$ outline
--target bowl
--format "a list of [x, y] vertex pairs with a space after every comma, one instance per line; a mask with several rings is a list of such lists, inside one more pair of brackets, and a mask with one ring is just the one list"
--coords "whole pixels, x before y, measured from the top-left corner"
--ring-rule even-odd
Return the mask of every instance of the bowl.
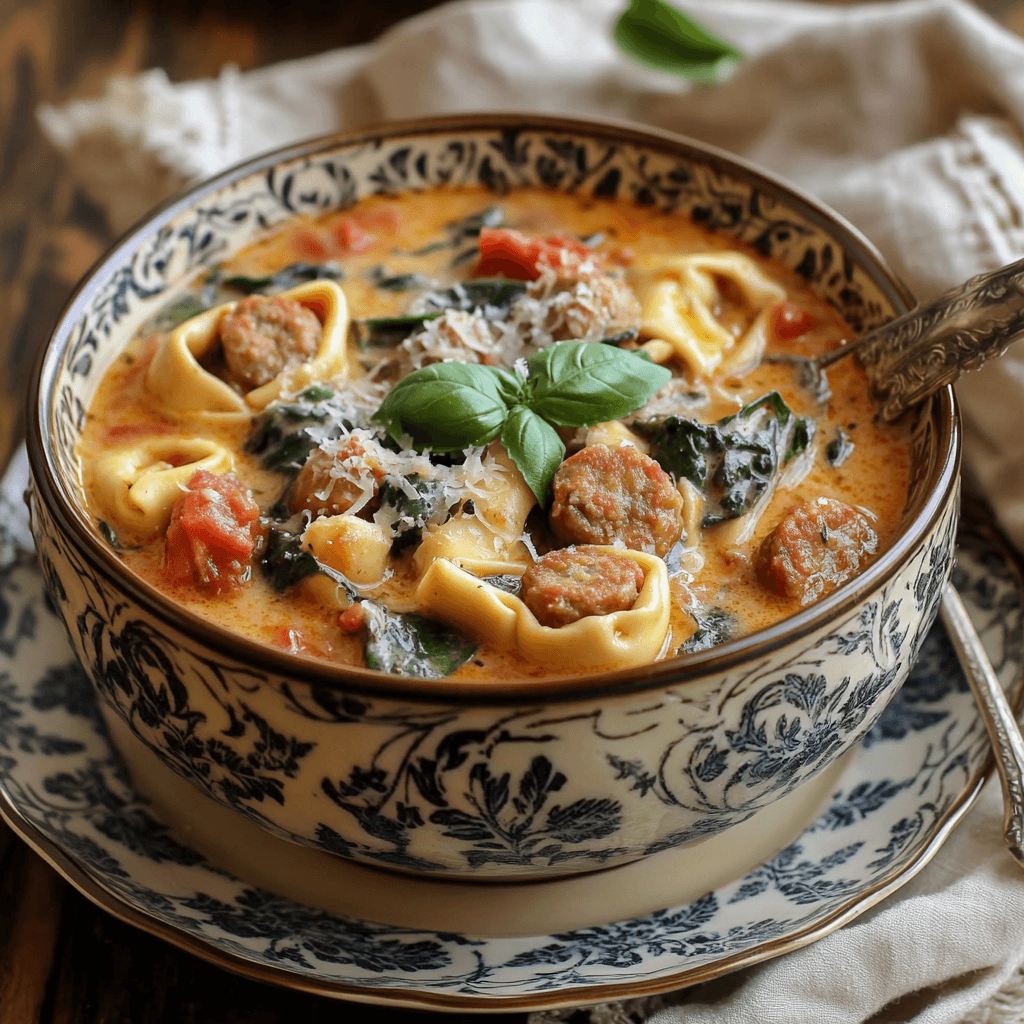
[[422, 679], [333, 665], [264, 647], [175, 605], [123, 565], [84, 507], [75, 449], [96, 384], [124, 345], [181, 284], [291, 217], [343, 207], [366, 195], [473, 181], [498, 193], [517, 183], [592, 195], [626, 197], [688, 218], [793, 267], [859, 333], [907, 309], [911, 299], [870, 244], [837, 215], [761, 170], [696, 142], [636, 127], [526, 115], [472, 115], [405, 123], [312, 141], [247, 162], [165, 204], [121, 240], [78, 287], [38, 363], [31, 390], [28, 439], [32, 526], [47, 587], [98, 695], [101, 712], [207, 795], [280, 835], [366, 864], [417, 873], [485, 880], [552, 877], [614, 865], [700, 840], [745, 820], [819, 774], [865, 736], [905, 678], [934, 619], [952, 564], [958, 513], [960, 437], [957, 407], [949, 388], [913, 411], [911, 487], [906, 512], [890, 547], [861, 574], [774, 627], [709, 649], [626, 669], [511, 681]]

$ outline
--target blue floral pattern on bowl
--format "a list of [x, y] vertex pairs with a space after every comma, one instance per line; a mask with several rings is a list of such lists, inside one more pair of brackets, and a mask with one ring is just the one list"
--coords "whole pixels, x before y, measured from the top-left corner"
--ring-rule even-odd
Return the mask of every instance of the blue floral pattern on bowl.
[[475, 704], [366, 686], [309, 682], [302, 667], [267, 670], [278, 655], [239, 654], [237, 644], [209, 642], [127, 589], [79, 507], [75, 448], [93, 389], [128, 337], [184, 282], [286, 218], [344, 206], [366, 195], [471, 183], [500, 192], [517, 185], [534, 185], [587, 195], [619, 196], [692, 218], [790, 266], [818, 289], [857, 330], [889, 318], [904, 299], [862, 241], [808, 201], [720, 154], [626, 130], [541, 119], [533, 126], [470, 118], [451, 125], [314, 143], [225, 175], [157, 214], [103, 264], [69, 307], [42, 368], [41, 418], [29, 442], [37, 477], [31, 507], [42, 573], [106, 715], [116, 717], [168, 765], [208, 795], [286, 837], [356, 860], [419, 872], [487, 877], [558, 875], [614, 865], [718, 833], [803, 784], [862, 739], [900, 688], [933, 620], [951, 568], [957, 517], [957, 436], [949, 395], [926, 405], [916, 420], [911, 505], [921, 521], [898, 566], [883, 571], [887, 554], [865, 574], [878, 582], [844, 605], [838, 593], [819, 607], [840, 609], [749, 660], [679, 671], [675, 677], [600, 693], [532, 700], [526, 692]]
[[[860, 755], [843, 769], [831, 795], [810, 825], [770, 861], [682, 906], [671, 906], [638, 918], [551, 934], [492, 938], [400, 928], [349, 918], [299, 904], [215, 868], [175, 836], [131, 786], [105, 734], [93, 689], [62, 635], [62, 627], [45, 597], [40, 571], [22, 554], [0, 571], [0, 811], [95, 900], [211, 959], [256, 977], [326, 994], [436, 1008], [535, 1008], [622, 997], [639, 986], [646, 992], [672, 988], [718, 974], [735, 958], [754, 962], [803, 944], [808, 933], [822, 935], [911, 877], [929, 858], [981, 789], [988, 755], [986, 732], [944, 632], [933, 628], [904, 687], [866, 736]], [[1020, 580], [982, 533], [964, 533], [956, 580], [1003, 682], [1019, 701], [1024, 653]], [[538, 766], [535, 786], [552, 791], [553, 775]], [[654, 787], [636, 772], [630, 776], [639, 788]]]

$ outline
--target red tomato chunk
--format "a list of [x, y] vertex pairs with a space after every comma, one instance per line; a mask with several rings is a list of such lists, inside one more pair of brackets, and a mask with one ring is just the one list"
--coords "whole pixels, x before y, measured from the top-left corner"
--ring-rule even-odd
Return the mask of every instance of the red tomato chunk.
[[770, 314], [772, 335], [780, 341], [787, 341], [795, 339], [813, 328], [817, 325], [817, 319], [810, 311], [795, 303], [788, 301], [783, 301], [776, 304], [772, 309]]
[[192, 585], [218, 594], [236, 588], [249, 578], [251, 558], [258, 533], [258, 506], [233, 475], [220, 476], [200, 469], [191, 478], [187, 489], [175, 503], [166, 535], [166, 567], [172, 582]]
[[572, 260], [578, 262], [593, 254], [590, 249], [577, 240], [555, 236], [544, 238], [532, 238], [512, 229], [485, 229], [481, 230], [479, 238], [480, 258], [474, 272], [475, 276], [490, 277], [503, 277], [518, 280], [535, 280], [540, 277], [542, 263], [557, 267], [562, 264], [562, 253], [567, 252]]

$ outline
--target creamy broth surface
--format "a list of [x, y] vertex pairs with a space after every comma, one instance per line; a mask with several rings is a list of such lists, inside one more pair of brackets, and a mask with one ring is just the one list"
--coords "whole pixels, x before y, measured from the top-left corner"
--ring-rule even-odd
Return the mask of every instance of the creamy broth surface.
[[[247, 440], [264, 413], [217, 420], [174, 415], [147, 390], [147, 371], [171, 329], [144, 330], [130, 344], [98, 388], [79, 447], [86, 502], [127, 567], [195, 613], [263, 643], [312, 657], [363, 665], [366, 624], [345, 615], [346, 597], [334, 600], [309, 578], [277, 591], [260, 565], [266, 545], [265, 512], [287, 497], [291, 478], [263, 467], [261, 455], [247, 450]], [[862, 513], [877, 537], [877, 548], [862, 560], [861, 568], [888, 545], [905, 510], [911, 450], [906, 426], [876, 423], [863, 371], [849, 358], [829, 369], [830, 398], [823, 404], [796, 385], [791, 367], [763, 361], [702, 375], [676, 355], [665, 358], [665, 342], [642, 327], [620, 346], [645, 351], [672, 371], [674, 380], [625, 422], [648, 421], [671, 412], [707, 424], [718, 422], [768, 393], [777, 392], [794, 415], [814, 421], [814, 434], [795, 483], [784, 476], [747, 537], [738, 540], [736, 520], [687, 531], [665, 557], [672, 600], [667, 637], [654, 657], [672, 657], [711, 618], [729, 626], [721, 640], [752, 633], [796, 613], [806, 600], [770, 590], [756, 565], [766, 539], [790, 510], [822, 498], [833, 499]], [[658, 262], [682, 254], [737, 252], [734, 241], [705, 231], [683, 218], [619, 202], [586, 199], [530, 188], [499, 197], [471, 188], [371, 198], [319, 220], [290, 223], [220, 266], [215, 303], [240, 301], [243, 293], [224, 283], [235, 277], [266, 278], [293, 264], [327, 264], [338, 271], [351, 320], [403, 316], [423, 294], [472, 277], [476, 264], [475, 237], [453, 228], [488, 209], [500, 208], [500, 225], [534, 238], [558, 237], [576, 240], [593, 249], [593, 263], [610, 279], [641, 291]], [[264, 515], [253, 527], [257, 540], [250, 567], [234, 586], [213, 589], [180, 581], [168, 567], [164, 525], [149, 533], [117, 519], [104, 495], [105, 455], [137, 443], [184, 437], [212, 440], [231, 453], [230, 472]], [[789, 338], [769, 331], [769, 350], [812, 355], [830, 350], [850, 339], [849, 330], [833, 310], [788, 269], [744, 251], [805, 318], [808, 328]], [[416, 543], [406, 543], [394, 551], [384, 580], [359, 586], [360, 595], [397, 613], [416, 612], [415, 590], [425, 567], [415, 559]], [[509, 679], [572, 671], [569, 667], [482, 642], [453, 675]], [[352, 327], [346, 338], [349, 381], [382, 380], [383, 394], [392, 382], [376, 363], [389, 351]], [[728, 333], [739, 340], [757, 314], [734, 283], [716, 278], [715, 320]], [[527, 544], [517, 546], [515, 558], [567, 546], [553, 538], [543, 510], [534, 508], [526, 522]], [[561, 429], [568, 457], [584, 444], [588, 429]], [[172, 454], [163, 461], [170, 466], [189, 460]], [[215, 356], [204, 365], [217, 374], [221, 368]]]

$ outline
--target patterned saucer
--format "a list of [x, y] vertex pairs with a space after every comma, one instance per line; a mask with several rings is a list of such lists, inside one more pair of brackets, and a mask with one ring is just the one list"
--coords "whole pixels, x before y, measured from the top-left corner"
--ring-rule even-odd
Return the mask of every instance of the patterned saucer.
[[[916, 669], [857, 753], [828, 779], [818, 811], [776, 854], [699, 894], [609, 923], [613, 909], [589, 923], [545, 931], [516, 925], [503, 934], [377, 923], [304, 903], [215, 866], [147, 800], [134, 791], [106, 738], [92, 692], [43, 593], [42, 579], [25, 545], [22, 507], [7, 498], [0, 510], [0, 815], [78, 889], [108, 911], [204, 958], [250, 977], [324, 995], [407, 1007], [482, 1010], [550, 1008], [641, 995], [683, 986], [795, 949], [842, 925], [899, 887], [926, 863], [975, 799], [986, 774], [988, 745], [982, 723], [946, 636], [933, 629]], [[1024, 652], [1020, 579], [984, 531], [965, 529], [956, 580], [1002, 680], [1017, 700]], [[596, 874], [595, 891], [622, 889], [617, 873], [628, 867]], [[482, 887], [467, 884], [464, 899], [471, 903]], [[566, 882], [553, 881], [542, 891], [554, 896]], [[385, 894], [393, 881], [369, 869], [374, 874]]]

